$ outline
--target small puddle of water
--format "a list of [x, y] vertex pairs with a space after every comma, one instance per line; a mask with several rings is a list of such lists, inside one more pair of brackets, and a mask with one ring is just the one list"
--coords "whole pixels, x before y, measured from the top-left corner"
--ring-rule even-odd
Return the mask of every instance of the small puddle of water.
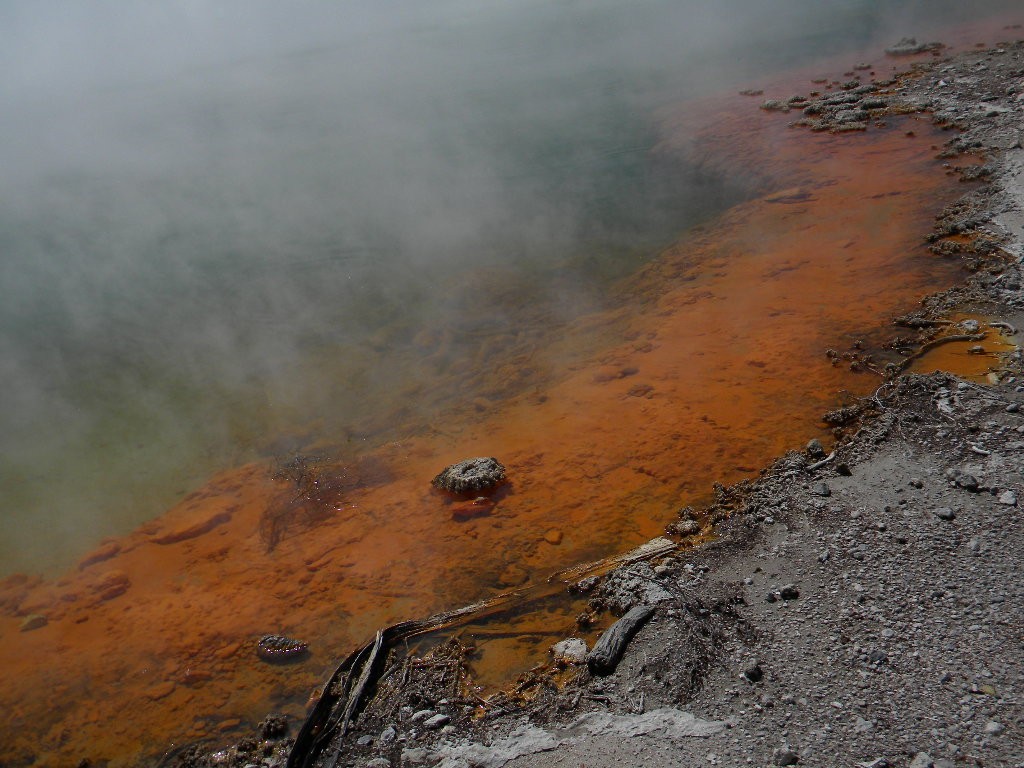
[[988, 384], [998, 371], [1005, 356], [1019, 349], [1016, 343], [1017, 334], [1004, 327], [993, 327], [988, 324], [999, 321], [995, 318], [960, 313], [950, 318], [954, 324], [943, 336], [967, 334], [962, 325], [963, 321], [975, 321], [978, 325], [978, 333], [985, 334], [981, 339], [952, 341], [929, 350], [919, 357], [909, 368], [910, 372], [923, 374], [938, 371], [951, 373], [965, 379]]

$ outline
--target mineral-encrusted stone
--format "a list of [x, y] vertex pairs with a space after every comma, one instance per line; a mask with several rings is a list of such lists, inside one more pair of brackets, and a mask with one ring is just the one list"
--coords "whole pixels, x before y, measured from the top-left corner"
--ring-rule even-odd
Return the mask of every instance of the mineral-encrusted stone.
[[551, 649], [551, 653], [556, 661], [560, 661], [565, 664], [580, 664], [586, 661], [588, 651], [586, 643], [582, 639], [573, 637], [565, 639], [555, 644]]
[[486, 491], [494, 488], [505, 480], [505, 467], [493, 457], [478, 457], [459, 462], [446, 468], [432, 480], [432, 486], [457, 494]]
[[911, 55], [938, 50], [944, 47], [942, 43], [936, 42], [929, 42], [919, 43], [914, 37], [904, 37], [896, 44], [885, 49], [886, 54], [894, 56], [904, 56]]
[[259, 658], [268, 662], [275, 662], [288, 661], [307, 655], [309, 646], [307, 642], [280, 635], [265, 635], [258, 640], [256, 652]]

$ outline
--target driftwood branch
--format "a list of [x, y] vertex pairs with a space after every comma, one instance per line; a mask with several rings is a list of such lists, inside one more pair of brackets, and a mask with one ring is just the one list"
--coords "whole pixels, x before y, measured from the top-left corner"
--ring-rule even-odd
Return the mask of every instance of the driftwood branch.
[[[286, 763], [287, 768], [335, 768], [342, 757], [343, 738], [360, 711], [372, 697], [374, 687], [384, 673], [383, 668], [389, 652], [408, 638], [459, 625], [494, 614], [524, 600], [546, 596], [564, 588], [571, 581], [606, 572], [617, 566], [661, 556], [675, 549], [677, 544], [662, 536], [622, 555], [566, 569], [550, 577], [546, 583], [503, 593], [469, 606], [435, 615], [425, 619], [401, 622], [378, 630], [373, 641], [352, 652], [335, 670], [324, 687], [324, 691], [301, 727]], [[408, 674], [409, 665], [405, 665], [404, 674]]]
[[807, 469], [809, 471], [814, 471], [820, 468], [828, 463], [834, 459], [836, 455], [835, 451], [833, 451], [823, 459], [815, 463], [808, 466]]
[[1011, 336], [1017, 334], [1017, 330], [1010, 323], [998, 321], [987, 322], [988, 327], [1005, 330]]
[[614, 671], [625, 652], [626, 646], [639, 629], [651, 618], [655, 610], [654, 606], [635, 606], [616, 622], [603, 634], [587, 657], [588, 667], [593, 674], [607, 675]]

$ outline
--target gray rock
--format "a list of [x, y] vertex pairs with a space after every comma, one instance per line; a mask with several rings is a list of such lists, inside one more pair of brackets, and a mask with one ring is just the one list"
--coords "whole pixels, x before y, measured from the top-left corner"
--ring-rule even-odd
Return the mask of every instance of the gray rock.
[[933, 510], [933, 513], [942, 520], [951, 521], [955, 519], [955, 513], [950, 507], [939, 507]]
[[934, 763], [930, 755], [924, 752], [919, 752], [914, 757], [909, 766], [909, 768], [932, 768]]
[[772, 758], [772, 763], [777, 766], [789, 766], [798, 764], [799, 760], [798, 754], [794, 750], [788, 746], [784, 746], [774, 750]]
[[382, 731], [378, 739], [379, 743], [384, 744], [389, 744], [396, 739], [397, 735], [395, 728], [391, 726], [387, 726]]
[[555, 644], [551, 649], [551, 653], [556, 660], [560, 659], [570, 664], [576, 664], [583, 663], [586, 659], [588, 649], [585, 641], [579, 638], [574, 637], [565, 639]]
[[447, 467], [432, 480], [432, 486], [457, 494], [485, 491], [494, 488], [505, 480], [506, 476], [505, 467], [493, 457], [477, 457], [459, 462]]
[[672, 599], [672, 594], [659, 583], [652, 567], [647, 563], [638, 563], [615, 571], [607, 577], [601, 589], [602, 595], [616, 612], [624, 613], [636, 605], [649, 605]]
[[370, 745], [373, 741], [373, 737], [367, 734], [360, 736], [356, 741], [357, 746], [366, 746]]
[[784, 600], [794, 600], [799, 598], [800, 594], [798, 587], [794, 584], [790, 583], [783, 586], [779, 591], [779, 596]]
[[906, 56], [940, 49], [945, 46], [938, 42], [918, 43], [915, 37], [903, 37], [895, 44], [885, 49], [886, 54], [894, 56]]
[[431, 730], [435, 730], [448, 724], [451, 719], [449, 715], [442, 713], [438, 713], [425, 720], [423, 724], [426, 729]]
[[407, 764], [418, 765], [426, 763], [430, 757], [430, 754], [426, 748], [419, 747], [417, 748], [407, 748], [403, 749], [400, 758], [403, 765]]
[[390, 760], [380, 757], [368, 761], [365, 765], [365, 768], [391, 768], [392, 764]]
[[973, 475], [956, 468], [952, 468], [946, 472], [946, 476], [958, 487], [962, 488], [969, 491], [977, 491], [979, 488], [979, 480]]
[[862, 122], [870, 119], [870, 115], [867, 111], [860, 109], [849, 109], [839, 111], [834, 118], [840, 123], [845, 123]]
[[831, 496], [831, 488], [823, 481], [815, 482], [811, 487], [811, 493], [818, 496], [825, 497]]
[[998, 498], [999, 503], [1008, 506], [1017, 506], [1017, 495], [1011, 490], [1005, 490]]
[[806, 451], [810, 457], [817, 459], [825, 458], [826, 453], [822, 444], [816, 437], [807, 443]]
[[1002, 733], [1006, 728], [999, 722], [989, 720], [984, 727], [984, 733], [991, 735], [997, 735]]
[[425, 721], [432, 717], [436, 714], [434, 710], [426, 709], [415, 712], [410, 718], [412, 723], [417, 723]]
[[690, 536], [699, 534], [701, 531], [701, 526], [696, 520], [689, 519], [685, 520], [681, 520], [671, 526], [674, 532], [683, 536]]

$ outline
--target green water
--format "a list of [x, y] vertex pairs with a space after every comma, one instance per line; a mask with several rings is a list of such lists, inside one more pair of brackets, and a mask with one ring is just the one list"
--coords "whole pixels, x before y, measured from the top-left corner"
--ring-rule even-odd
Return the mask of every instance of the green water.
[[[443, 410], [478, 395], [471, 377], [457, 375], [458, 359], [479, 359], [483, 345], [544, 344], [576, 316], [608, 306], [607, 288], [692, 224], [751, 194], [753, 178], [720, 178], [683, 157], [660, 151], [657, 109], [682, 99], [746, 86], [768, 72], [880, 37], [979, 13], [951, 3], [810, 2], [518, 2], [481, 5], [462, 2], [399, 3], [385, 13], [370, 3], [306, 5], [284, 9], [269, 3], [225, 3], [215, 9], [9, 4], [1, 10], [0, 149], [0, 375], [7, 386], [0, 402], [0, 572], [58, 570], [105, 536], [116, 535], [159, 513], [219, 469], [316, 444], [373, 443], [431, 423]], [[491, 398], [560, 374], [557, 361], [547, 361]]]

